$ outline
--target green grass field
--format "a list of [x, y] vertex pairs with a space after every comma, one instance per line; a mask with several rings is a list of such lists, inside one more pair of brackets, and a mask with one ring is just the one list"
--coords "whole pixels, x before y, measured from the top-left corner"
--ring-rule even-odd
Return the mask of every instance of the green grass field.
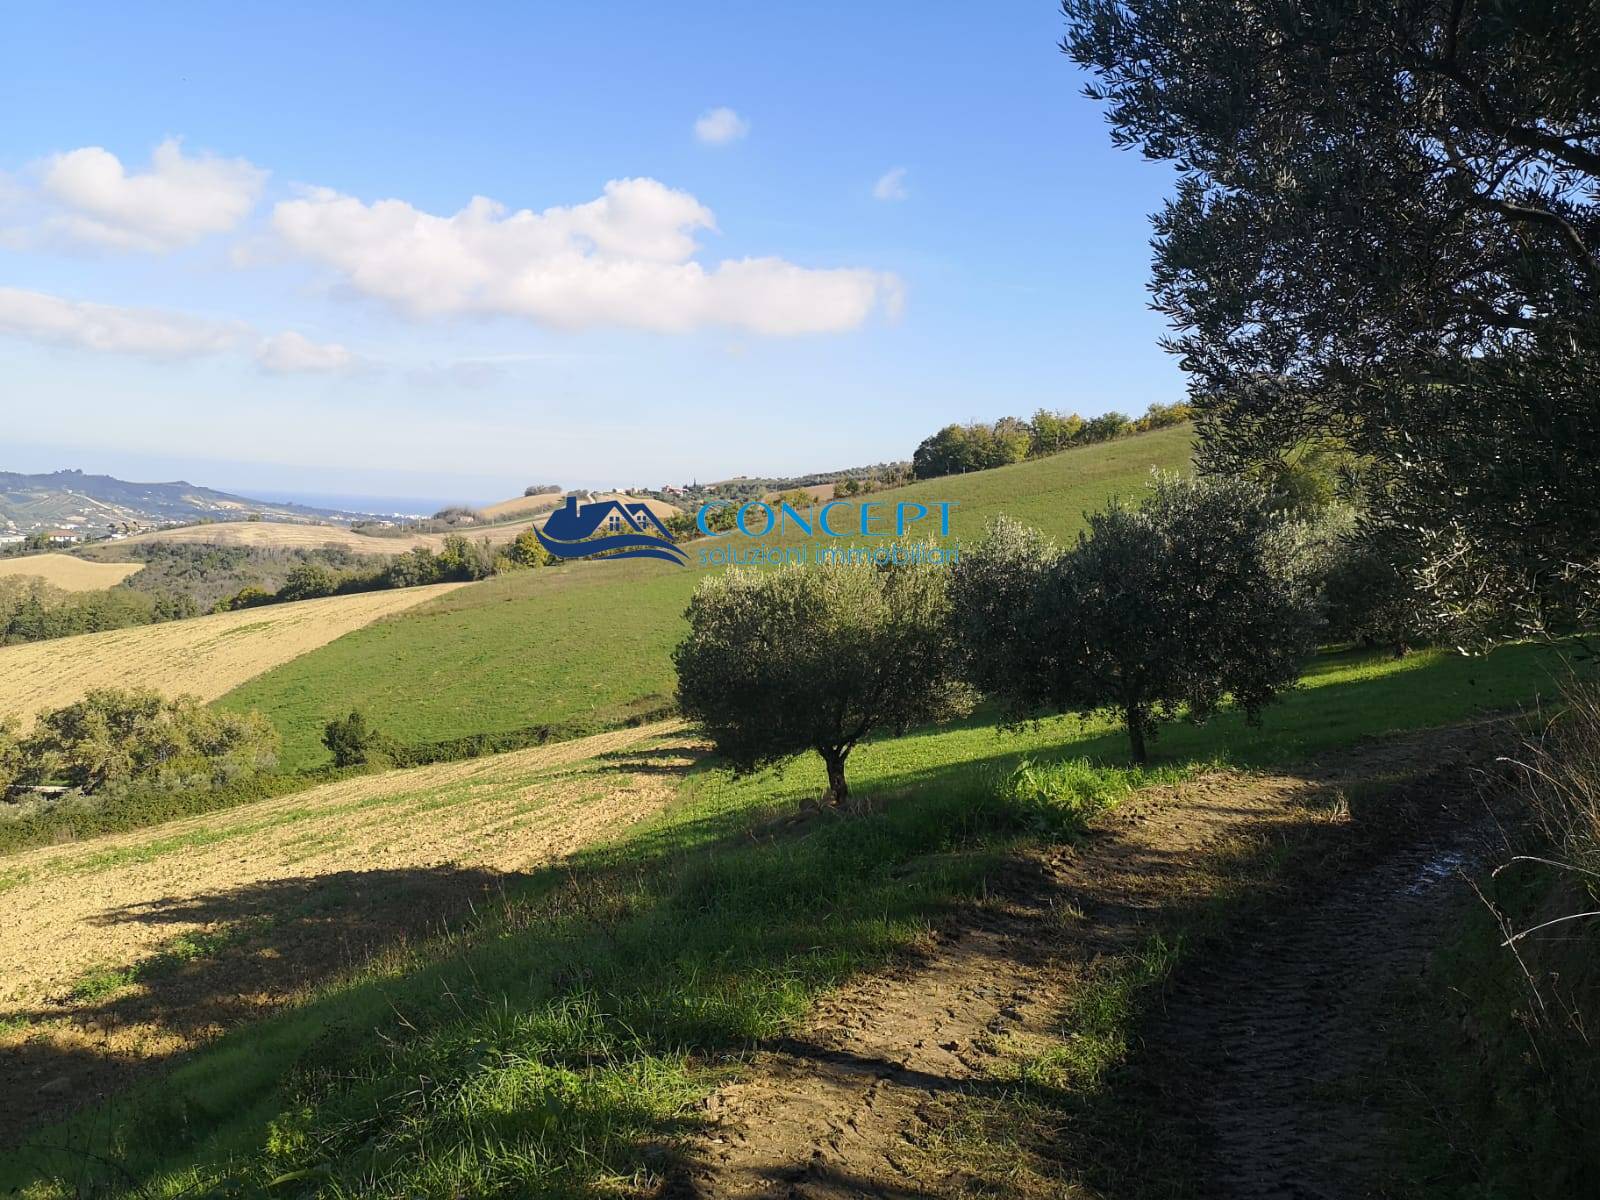
[[[682, 633], [681, 613], [704, 570], [644, 561], [579, 563], [488, 580], [396, 618], [369, 626], [250, 681], [219, 701], [224, 708], [262, 710], [284, 735], [284, 766], [291, 771], [326, 761], [319, 734], [326, 721], [360, 706], [384, 732], [409, 743], [547, 724], [566, 734], [598, 731], [669, 702], [674, 684], [668, 653]], [[890, 514], [898, 501], [952, 501], [952, 536], [974, 540], [993, 516], [1003, 513], [1066, 539], [1081, 527], [1083, 512], [1102, 507], [1111, 496], [1136, 493], [1153, 469], [1185, 470], [1190, 460], [1192, 431], [1180, 426], [991, 471], [948, 477], [870, 496]]]
[[[1561, 669], [1551, 650], [1515, 645], [1478, 660], [1427, 652], [1404, 659], [1349, 653], [1320, 658], [1301, 688], [1253, 729], [1235, 716], [1163, 732], [1151, 774], [1130, 771], [1118, 730], [1061, 718], [1009, 732], [982, 718], [861, 746], [848, 769], [866, 815], [794, 820], [822, 785], [819, 764], [803, 758], [785, 771], [737, 779], [709, 764], [688, 774], [669, 810], [608, 844], [516, 885], [505, 909], [446, 939], [396, 950], [281, 1016], [235, 1030], [132, 1098], [48, 1131], [0, 1170], [0, 1190], [27, 1185], [36, 1198], [100, 1184], [149, 1196], [257, 1193], [411, 1196], [483, 1194], [598, 1195], [651, 1183], [695, 1121], [693, 1101], [726, 1075], [728, 1062], [760, 1040], [793, 1028], [820, 992], [917, 944], [939, 917], [983, 892], [987, 875], [1009, 850], [1070, 832], [1077, 819], [1151, 779], [1175, 779], [1217, 760], [1259, 767], [1301, 759], [1376, 733], [1433, 725], [1530, 702]], [[1067, 820], [1040, 822], [1039, 798], [1002, 785], [1022, 758], [1059, 765]]]

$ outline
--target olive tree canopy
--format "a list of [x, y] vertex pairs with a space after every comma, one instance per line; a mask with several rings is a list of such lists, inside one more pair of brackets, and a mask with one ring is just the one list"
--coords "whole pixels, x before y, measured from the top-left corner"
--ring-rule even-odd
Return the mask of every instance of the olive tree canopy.
[[1170, 343], [1191, 376], [1207, 467], [1232, 470], [1313, 438], [1334, 437], [1369, 463], [1371, 515], [1405, 536], [1437, 621], [1493, 635], [1592, 621], [1600, 569], [1600, 265], [1600, 12], [1592, 0], [1450, 0], [1245, 4], [1230, 0], [1065, 0], [1068, 54], [1096, 75], [1089, 95], [1106, 102], [1114, 142], [1177, 166], [1177, 194], [1156, 217], [1154, 301], [1177, 329]]
[[837, 805], [847, 797], [844, 764], [853, 747], [876, 730], [897, 731], [959, 711], [963, 692], [953, 681], [944, 580], [938, 568], [914, 566], [793, 566], [768, 572], [737, 568], [701, 582], [686, 611], [690, 633], [674, 652], [680, 709], [706, 732], [736, 769], [749, 770], [812, 750], [823, 758], [828, 774], [828, 800]]
[[1273, 514], [1263, 491], [1240, 480], [1196, 480], [1158, 475], [1149, 494], [1133, 507], [1116, 502], [1092, 515], [1076, 545], [1064, 553], [1011, 521], [999, 520], [981, 545], [960, 561], [951, 587], [954, 625], [969, 679], [1021, 717], [1042, 711], [1112, 712], [1125, 723], [1134, 759], [1144, 762], [1159, 721], [1181, 715], [1201, 721], [1229, 701], [1255, 720], [1263, 707], [1296, 681], [1321, 624], [1313, 586], [1289, 561], [1292, 552], [1285, 520]]

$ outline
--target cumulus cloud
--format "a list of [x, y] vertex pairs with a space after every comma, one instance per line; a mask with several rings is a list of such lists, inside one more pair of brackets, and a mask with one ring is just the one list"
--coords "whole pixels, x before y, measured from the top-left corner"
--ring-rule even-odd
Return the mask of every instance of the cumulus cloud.
[[814, 269], [769, 256], [723, 261], [710, 268], [695, 260], [697, 232], [716, 229], [714, 215], [693, 196], [646, 178], [610, 181], [599, 198], [577, 206], [510, 212], [502, 205], [480, 196], [452, 216], [431, 215], [397, 199], [370, 203], [326, 189], [314, 189], [274, 207], [272, 226], [289, 250], [336, 271], [344, 282], [361, 293], [388, 301], [411, 315], [490, 314], [518, 316], [558, 328], [618, 326], [676, 333], [717, 326], [781, 335], [842, 331], [860, 326], [877, 308], [896, 309], [901, 286], [893, 276], [862, 268]]
[[263, 369], [276, 373], [298, 373], [341, 372], [353, 369], [359, 364], [356, 356], [344, 346], [336, 343], [318, 343], [295, 331], [288, 331], [260, 340], [256, 352], [256, 361]]
[[254, 206], [268, 173], [239, 158], [229, 159], [210, 155], [186, 156], [178, 140], [170, 138], [155, 149], [146, 170], [130, 172], [115, 155], [101, 147], [84, 147], [50, 157], [30, 170], [31, 187], [13, 181], [11, 208], [19, 208], [19, 199], [38, 211], [38, 220], [29, 226], [9, 230], [10, 241], [65, 241], [125, 251], [165, 252], [238, 227]]
[[708, 145], [724, 145], [743, 138], [749, 133], [749, 123], [730, 107], [716, 107], [702, 114], [695, 122], [694, 131], [697, 140]]
[[69, 300], [33, 291], [0, 287], [0, 332], [40, 342], [76, 347], [101, 352], [123, 353], [162, 358], [183, 358], [215, 353], [234, 346], [243, 328], [237, 324], [204, 320], [187, 315], [150, 309], [123, 307]]
[[872, 193], [876, 200], [888, 202], [905, 200], [909, 194], [905, 185], [907, 169], [903, 167], [894, 167], [884, 173], [875, 183]]

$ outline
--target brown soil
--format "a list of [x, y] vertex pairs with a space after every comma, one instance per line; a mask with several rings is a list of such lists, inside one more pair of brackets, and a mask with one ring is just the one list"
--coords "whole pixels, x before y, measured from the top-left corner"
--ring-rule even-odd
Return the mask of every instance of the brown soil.
[[[0, 1129], [9, 1133], [120, 1088], [139, 1069], [210, 1038], [236, 1022], [261, 1015], [327, 979], [490, 906], [521, 877], [660, 809], [701, 749], [674, 724], [664, 723], [483, 759], [351, 779], [301, 793], [121, 835], [30, 851], [0, 861]], [[144, 964], [146, 973], [119, 987], [85, 989], [86, 980]], [[206, 948], [189, 956], [197, 937]]]
[[[1360, 1068], [1361, 1007], [1329, 1039], [1323, 1010], [1335, 996], [1342, 1005], [1355, 978], [1376, 989], [1424, 952], [1435, 888], [1423, 887], [1391, 914], [1396, 887], [1424, 878], [1421, 855], [1438, 848], [1439, 821], [1410, 825], [1412, 815], [1438, 815], [1440, 766], [1484, 755], [1490, 725], [1418, 734], [1368, 745], [1288, 775], [1213, 774], [1176, 787], [1152, 789], [1120, 807], [1080, 849], [1018, 863], [997, 897], [937, 936], [916, 962], [845, 988], [824, 1002], [801, 1033], [760, 1053], [745, 1076], [710, 1097], [711, 1128], [694, 1146], [692, 1167], [671, 1183], [673, 1193], [698, 1196], [891, 1197], [968, 1194], [988, 1187], [928, 1151], [958, 1097], [984, 1094], [1007, 1074], [1006, 1049], [1071, 1036], [1058, 1025], [1063, 1002], [1107, 957], [1137, 948], [1178, 911], [1229, 888], [1229, 872], [1243, 854], [1326, 830], [1338, 845], [1413, 845], [1370, 878], [1364, 860], [1323, 857], [1316, 871], [1357, 882], [1283, 927], [1282, 935], [1217, 964], [1215, 975], [1174, 999], [1165, 1033], [1153, 1034], [1151, 1063], [1184, 1061], [1200, 1038], [1214, 1046], [1206, 1072], [1168, 1072], [1200, 1090], [1199, 1111], [1216, 1145], [1214, 1158], [1196, 1166], [1208, 1195], [1324, 1196], [1320, 1151], [1362, 1132], [1343, 1118], [1319, 1133], [1327, 1114], [1306, 1103], [1305, 1087]], [[1431, 779], [1402, 802], [1394, 796], [1398, 780]], [[1314, 1059], [1316, 1074], [1308, 1081], [1300, 1064]], [[1057, 1180], [1047, 1194], [1068, 1194]]]

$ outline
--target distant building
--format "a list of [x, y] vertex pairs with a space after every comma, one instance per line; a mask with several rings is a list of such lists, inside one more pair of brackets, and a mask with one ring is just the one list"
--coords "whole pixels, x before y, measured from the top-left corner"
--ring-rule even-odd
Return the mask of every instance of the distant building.
[[0, 534], [0, 545], [10, 545], [19, 543], [25, 540], [24, 536], [19, 534]]
[[82, 539], [82, 535], [75, 531], [62, 529], [45, 531], [44, 536], [51, 545], [64, 545], [77, 543]]

